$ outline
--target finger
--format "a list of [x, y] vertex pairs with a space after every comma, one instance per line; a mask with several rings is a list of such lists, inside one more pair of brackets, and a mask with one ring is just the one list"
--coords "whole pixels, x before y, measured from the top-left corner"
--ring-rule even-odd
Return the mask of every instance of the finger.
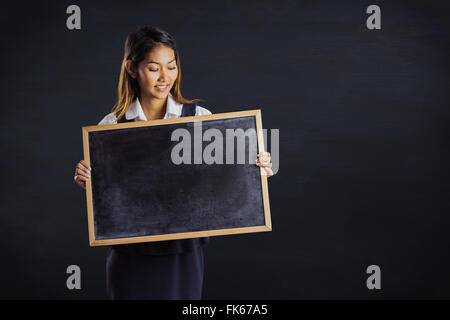
[[78, 177], [84, 181], [86, 181], [90, 179], [90, 176], [84, 175], [79, 175]]
[[[270, 162], [271, 161], [271, 157], [270, 156], [266, 156], [264, 159], [264, 161], [269, 161]], [[259, 162], [261, 158], [259, 157], [257, 159]]]
[[91, 171], [89, 165], [84, 165], [80, 163], [79, 164], [77, 167], [78, 168], [87, 171], [85, 172], [89, 172]]
[[270, 168], [264, 167], [265, 175], [269, 177], [273, 175], [273, 172]]
[[257, 157], [265, 155], [270, 157], [270, 152], [261, 152], [257, 155], [259, 156]]
[[84, 168], [78, 168], [77, 167], [76, 174], [83, 174], [87, 176], [90, 176], [90, 171]]
[[81, 178], [88, 179], [90, 179], [91, 178], [89, 174], [87, 174], [80, 172], [81, 173], [77, 173], [77, 176]]
[[85, 169], [90, 171], [91, 169], [90, 165], [84, 160], [81, 160], [80, 163]]
[[82, 171], [89, 171], [80, 161], [76, 166], [76, 168]]
[[270, 168], [272, 167], [272, 163], [271, 162], [267, 163], [261, 163], [258, 159], [256, 162], [256, 166], [257, 165], [261, 167], [266, 167]]
[[76, 176], [81, 177], [83, 177], [85, 179], [90, 179], [91, 177], [90, 175], [83, 172], [77, 172]]

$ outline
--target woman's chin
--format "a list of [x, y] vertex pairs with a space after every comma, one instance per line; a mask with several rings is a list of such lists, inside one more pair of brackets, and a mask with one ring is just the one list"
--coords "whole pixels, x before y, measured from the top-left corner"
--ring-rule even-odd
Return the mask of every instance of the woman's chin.
[[149, 93], [151, 94], [150, 95], [157, 99], [163, 99], [167, 98], [169, 91], [165, 92], [158, 92], [153, 91]]

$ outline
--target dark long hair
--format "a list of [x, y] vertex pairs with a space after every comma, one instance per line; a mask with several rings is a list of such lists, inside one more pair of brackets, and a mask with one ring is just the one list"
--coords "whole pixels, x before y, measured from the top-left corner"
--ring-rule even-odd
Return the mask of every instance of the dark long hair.
[[118, 89], [118, 99], [112, 110], [116, 115], [118, 121], [124, 115], [135, 98], [140, 96], [140, 89], [137, 80], [131, 77], [126, 70], [126, 61], [131, 60], [133, 66], [137, 68], [139, 65], [154, 48], [160, 45], [173, 49], [178, 70], [178, 75], [170, 92], [175, 101], [182, 104], [202, 101], [202, 99], [195, 99], [189, 100], [183, 97], [180, 90], [181, 74], [181, 65], [179, 55], [174, 38], [167, 32], [157, 27], [143, 26], [128, 34], [125, 42], [124, 55], [121, 68]]

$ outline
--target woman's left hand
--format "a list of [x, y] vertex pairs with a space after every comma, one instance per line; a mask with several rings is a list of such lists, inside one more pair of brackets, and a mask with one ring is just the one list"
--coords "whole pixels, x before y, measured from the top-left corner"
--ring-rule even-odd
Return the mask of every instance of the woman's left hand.
[[273, 166], [272, 165], [269, 152], [262, 152], [257, 155], [256, 164], [258, 166], [264, 169], [265, 173], [266, 173], [267, 177], [271, 177], [274, 174], [271, 168]]

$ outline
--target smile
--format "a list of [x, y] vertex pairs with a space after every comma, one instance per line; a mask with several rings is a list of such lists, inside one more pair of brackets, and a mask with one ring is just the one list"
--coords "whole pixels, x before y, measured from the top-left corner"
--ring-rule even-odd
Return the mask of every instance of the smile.
[[168, 87], [168, 85], [164, 85], [166, 86], [156, 86], [157, 90], [160, 91], [165, 91]]

